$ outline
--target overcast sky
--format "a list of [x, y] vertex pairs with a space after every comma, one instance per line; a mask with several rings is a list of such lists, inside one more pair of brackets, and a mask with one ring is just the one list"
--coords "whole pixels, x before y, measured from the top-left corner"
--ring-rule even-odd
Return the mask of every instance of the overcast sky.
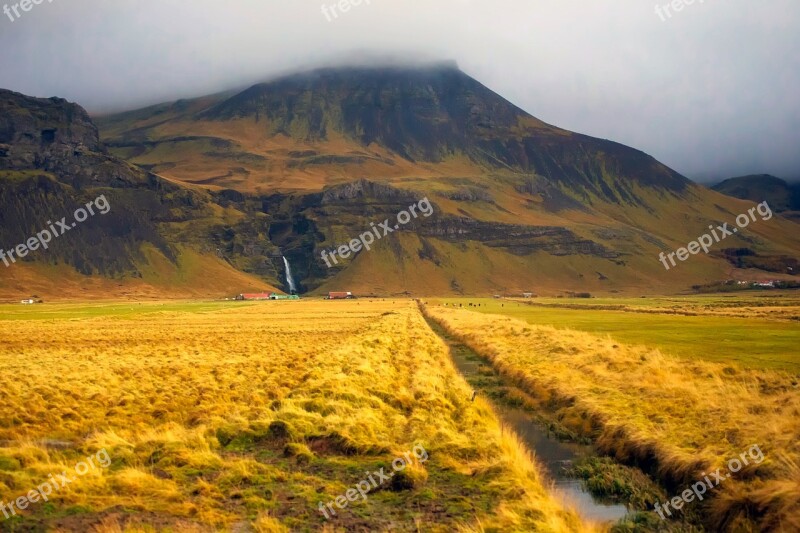
[[[800, 174], [800, 0], [697, 0], [678, 11], [655, 8], [668, 0], [371, 0], [344, 12], [321, 9], [335, 0], [44, 0], [19, 16], [0, 13], [0, 87], [38, 96], [62, 96], [96, 113], [217, 92], [267, 79], [278, 73], [321, 65], [346, 63], [362, 55], [457, 61], [462, 70], [542, 120], [571, 130], [613, 140], [644, 150], [690, 178], [701, 180], [753, 173], [770, 173], [795, 180]], [[11, 8], [18, 0], [0, 0]]]

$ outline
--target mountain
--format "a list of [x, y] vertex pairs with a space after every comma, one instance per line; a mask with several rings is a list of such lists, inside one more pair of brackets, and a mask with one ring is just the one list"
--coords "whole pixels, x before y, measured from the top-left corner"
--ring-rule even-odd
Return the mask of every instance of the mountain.
[[[225, 218], [236, 218], [237, 213], [228, 213], [213, 194], [177, 186], [107, 153], [99, 138], [98, 129], [83, 108], [59, 98], [39, 99], [0, 89], [0, 245], [7, 253], [44, 230], [49, 232], [51, 242], [34, 245], [7, 266], [0, 263], [0, 299], [16, 299], [33, 294], [48, 299], [83, 296], [93, 298], [198, 296], [250, 287], [268, 289], [271, 285], [206, 252], [224, 244]], [[73, 222], [75, 210], [102, 197], [102, 209], [81, 223]], [[64, 229], [52, 221], [65, 221]]]
[[596, 197], [611, 201], [636, 202], [635, 186], [650, 186], [663, 191], [681, 193], [690, 182], [645, 154], [622, 145], [562, 130], [539, 121], [451, 65], [426, 68], [363, 68], [323, 69], [257, 85], [225, 99], [222, 95], [152, 107], [147, 109], [98, 119], [105, 138], [115, 153], [174, 180], [247, 191], [270, 190], [312, 190], [360, 178], [407, 182], [411, 179], [466, 177], [481, 178], [494, 171], [539, 179], [532, 186], [564, 185], [584, 199]]
[[[414, 68], [352, 68], [326, 69], [288, 76], [239, 91], [174, 102], [97, 118], [102, 141], [93, 151], [136, 173], [159, 202], [169, 202], [165, 218], [140, 213], [164, 243], [147, 243], [147, 249], [182, 250], [204, 260], [213, 259], [286, 290], [281, 256], [287, 256], [302, 293], [347, 289], [359, 294], [402, 295], [517, 293], [563, 294], [569, 292], [638, 294], [675, 292], [724, 279], [792, 278], [800, 243], [792, 223], [780, 217], [759, 221], [713, 249], [667, 272], [658, 260], [658, 253], [674, 251], [706, 232], [709, 225], [730, 222], [753, 205], [698, 186], [643, 152], [609, 141], [563, 130], [538, 120], [449, 64]], [[328, 266], [322, 256], [426, 198], [434, 214], [410, 220], [363, 250]], [[746, 250], [750, 259], [745, 266], [729, 250]], [[128, 270], [137, 265], [136, 250], [131, 248]], [[100, 160], [86, 161], [92, 169]], [[41, 125], [30, 134], [40, 136]]]
[[764, 174], [762, 175], [751, 175], [727, 179], [713, 186], [712, 189], [732, 197], [758, 202], [767, 200], [769, 204], [776, 212], [796, 212], [795, 216], [800, 215], [800, 183], [790, 183], [774, 176]]

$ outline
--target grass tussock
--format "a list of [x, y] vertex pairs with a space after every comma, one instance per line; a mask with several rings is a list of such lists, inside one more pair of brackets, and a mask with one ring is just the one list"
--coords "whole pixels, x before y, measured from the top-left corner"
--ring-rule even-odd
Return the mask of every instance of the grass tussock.
[[491, 361], [496, 368], [530, 394], [565, 427], [591, 437], [603, 451], [621, 461], [639, 466], [659, 477], [671, 491], [681, 491], [718, 467], [727, 472], [727, 462], [757, 444], [766, 456], [761, 464], [752, 464], [718, 486], [706, 502], [708, 524], [712, 529], [800, 531], [800, 478], [797, 466], [800, 456], [797, 421], [800, 417], [800, 394], [796, 378], [778, 371], [743, 369], [715, 363], [669, 357], [654, 349], [616, 344], [611, 339], [576, 331], [533, 325], [511, 318], [432, 306], [425, 311], [451, 334]]

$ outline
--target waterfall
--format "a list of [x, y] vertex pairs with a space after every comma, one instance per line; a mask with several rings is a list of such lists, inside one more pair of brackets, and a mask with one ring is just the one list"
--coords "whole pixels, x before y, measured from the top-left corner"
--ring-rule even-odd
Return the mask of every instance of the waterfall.
[[291, 272], [291, 268], [289, 263], [285, 256], [282, 256], [284, 262], [286, 273], [286, 282], [288, 283], [290, 290], [290, 294], [296, 294], [297, 290], [294, 279]]

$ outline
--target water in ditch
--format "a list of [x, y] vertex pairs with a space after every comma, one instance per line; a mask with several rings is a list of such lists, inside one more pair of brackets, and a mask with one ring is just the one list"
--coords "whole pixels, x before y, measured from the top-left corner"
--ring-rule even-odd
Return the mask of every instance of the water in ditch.
[[[596, 522], [614, 522], [622, 518], [629, 512], [624, 505], [601, 501], [586, 490], [581, 481], [567, 476], [564, 469], [579, 459], [596, 455], [591, 446], [559, 441], [553, 436], [525, 410], [504, 405], [498, 402], [491, 402], [495, 410], [503, 422], [514, 430], [521, 439], [535, 455], [538, 461], [553, 484], [555, 494], [565, 505], [573, 507], [583, 519]], [[481, 360], [472, 350], [450, 337], [437, 325], [431, 322], [431, 327], [448, 343], [455, 365], [469, 382], [473, 383], [486, 376], [480, 372]], [[478, 394], [483, 392], [479, 387], [475, 387]]]

